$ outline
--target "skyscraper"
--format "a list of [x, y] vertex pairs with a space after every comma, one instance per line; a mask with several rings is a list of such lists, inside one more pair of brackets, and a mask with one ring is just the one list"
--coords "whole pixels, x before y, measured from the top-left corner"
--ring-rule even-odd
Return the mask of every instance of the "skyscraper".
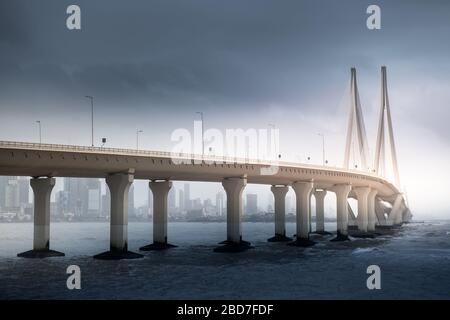
[[181, 190], [178, 190], [178, 199], [179, 209], [182, 213], [185, 209], [184, 194], [183, 190], [179, 189]]
[[172, 186], [173, 187], [169, 190], [168, 199], [168, 204], [169, 212], [173, 212], [175, 210], [176, 206], [176, 189]]
[[224, 193], [221, 191], [219, 191], [216, 195], [216, 214], [219, 216], [221, 216], [225, 214], [225, 212], [224, 207], [225, 209], [224, 200]]
[[184, 204], [185, 210], [190, 210], [191, 208], [190, 190], [190, 185], [189, 183], [185, 183], [184, 186]]
[[63, 190], [67, 192], [68, 202], [68, 212], [75, 217], [80, 218], [84, 215], [82, 214], [87, 211], [88, 199], [88, 190], [86, 184], [86, 178], [64, 178], [64, 188]]
[[86, 212], [89, 217], [99, 217], [101, 214], [101, 184], [100, 179], [86, 179], [87, 195], [87, 202], [86, 206], [87, 212]]
[[102, 194], [102, 216], [105, 217], [110, 217], [111, 199], [110, 192], [108, 188], [106, 188], [106, 192], [103, 196]]
[[23, 177], [19, 177], [18, 181], [19, 185], [19, 201], [21, 208], [22, 206], [26, 206], [28, 205], [30, 201], [29, 200], [30, 180], [27, 178]]
[[4, 176], [0, 176], [0, 210], [3, 210], [5, 206], [6, 186], [8, 181], [8, 177]]
[[20, 209], [20, 200], [19, 185], [18, 178], [16, 177], [9, 177], [9, 178], [6, 185], [5, 192], [5, 203], [4, 207], [8, 212], [12, 212], [19, 213]]

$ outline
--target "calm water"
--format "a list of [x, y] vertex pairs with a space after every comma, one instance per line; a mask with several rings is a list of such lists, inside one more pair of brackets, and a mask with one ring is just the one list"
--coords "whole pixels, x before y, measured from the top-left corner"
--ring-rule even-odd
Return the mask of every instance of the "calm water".
[[[65, 252], [67, 256], [40, 260], [17, 258], [17, 253], [31, 249], [32, 241], [32, 224], [0, 224], [0, 299], [41, 299], [45, 298], [74, 299], [86, 298], [93, 299], [117, 298], [158, 299], [289, 299], [324, 298], [450, 298], [450, 222], [430, 222], [422, 224], [409, 224], [397, 233], [372, 239], [358, 239], [345, 243], [330, 243], [330, 237], [314, 237], [318, 242], [316, 246], [307, 249], [290, 247], [280, 243], [269, 243], [265, 240], [273, 234], [273, 223], [243, 223], [244, 239], [252, 242], [256, 248], [243, 253], [227, 254], [211, 252], [218, 242], [224, 240], [226, 227], [225, 223], [169, 223], [169, 241], [180, 246], [165, 252], [147, 252], [142, 260], [100, 261], [92, 259], [92, 255], [105, 251], [109, 246], [109, 225], [105, 223], [52, 223], [51, 228], [51, 248]], [[150, 243], [152, 223], [129, 223], [129, 249], [136, 251], [140, 246]], [[66, 286], [66, 267], [73, 264], [80, 265], [82, 276], [82, 290], [68, 290]], [[366, 267], [373, 264], [380, 265], [382, 290], [367, 290], [366, 285]], [[287, 226], [287, 233], [293, 235], [296, 226], [290, 222]], [[335, 227], [331, 224], [326, 227], [331, 230]]]

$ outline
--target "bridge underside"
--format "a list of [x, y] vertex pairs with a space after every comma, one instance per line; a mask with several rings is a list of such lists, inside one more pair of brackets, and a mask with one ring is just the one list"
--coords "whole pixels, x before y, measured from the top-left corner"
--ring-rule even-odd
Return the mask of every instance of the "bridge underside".
[[[199, 161], [190, 159], [174, 159], [167, 157], [136, 156], [123, 154], [110, 154], [103, 152], [60, 152], [44, 150], [32, 150], [0, 148], [0, 175], [40, 177], [71, 177], [104, 178], [111, 174], [133, 172], [135, 179], [156, 180], [222, 182], [224, 178], [234, 177], [246, 177], [248, 183], [274, 185], [290, 185], [297, 181], [314, 181], [316, 188], [328, 189], [337, 184], [348, 183], [355, 187], [362, 186], [370, 187], [378, 190], [378, 196], [388, 200], [400, 192], [387, 181], [370, 173], [326, 167], [320, 167], [286, 163], [272, 165], [257, 163], [246, 163], [238, 162], [232, 163]], [[183, 160], [183, 163], [176, 162]]]

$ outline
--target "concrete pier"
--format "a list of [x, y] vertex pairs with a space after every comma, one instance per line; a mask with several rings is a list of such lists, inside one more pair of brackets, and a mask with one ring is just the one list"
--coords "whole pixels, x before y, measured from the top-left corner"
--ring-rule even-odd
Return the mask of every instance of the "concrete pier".
[[330, 241], [343, 241], [350, 240], [348, 237], [348, 196], [351, 190], [351, 184], [339, 184], [341, 185], [336, 185], [330, 190], [336, 192], [337, 206], [337, 234], [336, 238], [335, 238]]
[[325, 225], [324, 200], [327, 194], [327, 190], [321, 189], [316, 189], [313, 193], [315, 198], [316, 208], [316, 228], [315, 233], [317, 234], [326, 235], [331, 233], [325, 231]]
[[107, 176], [106, 183], [110, 191], [111, 199], [110, 235], [110, 250], [106, 252], [94, 256], [94, 258], [108, 260], [131, 259], [144, 257], [142, 255], [128, 251], [128, 197], [129, 189], [134, 179], [134, 175], [131, 173], [119, 173]]
[[279, 185], [274, 185], [270, 188], [274, 196], [275, 220], [275, 236], [267, 240], [270, 242], [281, 242], [290, 241], [293, 239], [286, 237], [285, 224], [285, 201], [286, 195], [289, 189], [289, 186]]
[[149, 245], [140, 248], [140, 250], [146, 251], [155, 250], [163, 250], [171, 248], [176, 246], [168, 243], [167, 237], [168, 211], [168, 194], [172, 186], [172, 182], [167, 180], [158, 181], [149, 181], [149, 186], [152, 192], [153, 196], [153, 243]]
[[241, 220], [243, 208], [242, 195], [244, 189], [247, 183], [247, 179], [239, 177], [240, 178], [227, 178], [223, 180], [222, 184], [225, 190], [227, 198], [227, 240], [221, 243], [223, 245], [214, 249], [215, 252], [239, 252], [251, 248], [250, 243], [242, 240]]
[[358, 205], [358, 214], [356, 220], [359, 232], [367, 233], [368, 229], [368, 197], [371, 190], [369, 187], [357, 187], [359, 188], [354, 188], [353, 191], [356, 196]]
[[33, 246], [33, 250], [28, 251], [18, 254], [18, 257], [33, 258], [41, 258], [59, 256], [64, 256], [64, 253], [59, 252], [49, 249], [50, 245], [50, 199], [51, 193], [56, 181], [55, 178], [31, 178], [30, 183], [34, 196], [34, 227]]
[[376, 212], [375, 210], [376, 196], [378, 192], [376, 189], [371, 189], [368, 196], [368, 223], [367, 228], [368, 232], [374, 232], [376, 228], [377, 220]]
[[311, 194], [314, 185], [313, 182], [307, 182], [299, 181], [292, 184], [292, 187], [296, 195], [296, 227], [297, 231], [296, 236], [296, 240], [289, 243], [289, 245], [296, 246], [306, 247], [314, 245], [314, 242], [309, 239], [310, 229], [310, 204]]

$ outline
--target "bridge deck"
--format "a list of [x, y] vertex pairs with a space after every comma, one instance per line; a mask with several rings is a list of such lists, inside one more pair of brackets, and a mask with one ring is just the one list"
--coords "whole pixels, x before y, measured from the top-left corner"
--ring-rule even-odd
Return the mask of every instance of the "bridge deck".
[[290, 184], [296, 181], [313, 180], [317, 188], [329, 188], [335, 184], [350, 183], [354, 186], [369, 186], [378, 190], [380, 196], [389, 198], [400, 192], [395, 186], [385, 179], [369, 172], [331, 167], [279, 161], [263, 161], [251, 159], [211, 156], [205, 156], [190, 154], [177, 154], [169, 152], [83, 146], [0, 141], [0, 175], [72, 177], [93, 177], [102, 178], [112, 173], [134, 171], [135, 179], [164, 179], [188, 181], [206, 181], [219, 182], [228, 177], [246, 176], [249, 183], [268, 184]]

